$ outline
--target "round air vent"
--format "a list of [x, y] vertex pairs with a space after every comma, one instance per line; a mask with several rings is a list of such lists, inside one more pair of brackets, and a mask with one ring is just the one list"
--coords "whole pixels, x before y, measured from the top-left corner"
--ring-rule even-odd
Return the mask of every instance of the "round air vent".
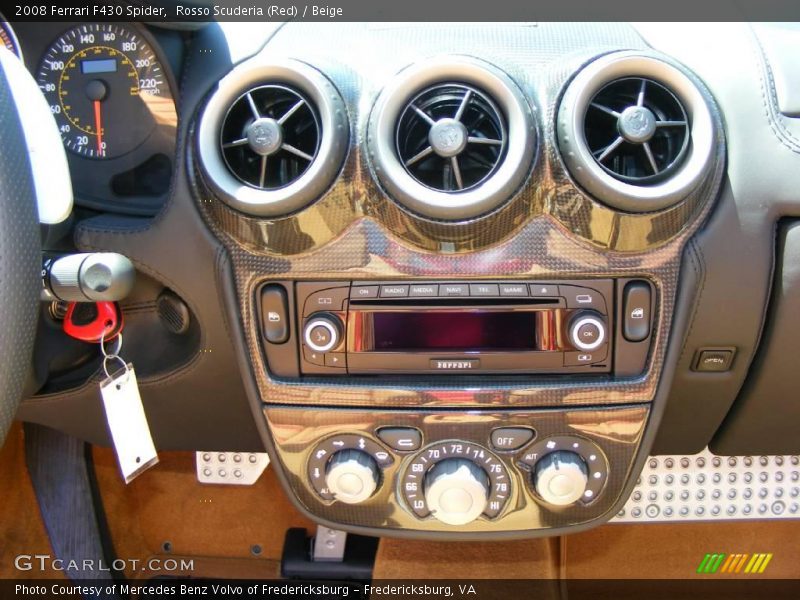
[[584, 68], [568, 86], [559, 108], [558, 123], [558, 143], [569, 172], [590, 193], [609, 206], [632, 212], [648, 212], [666, 208], [684, 199], [707, 176], [714, 155], [715, 127], [706, 97], [695, 82], [680, 69], [659, 59], [627, 53], [606, 55]]
[[268, 190], [279, 189], [297, 180], [313, 162], [318, 151], [321, 133], [318, 119], [309, 101], [298, 91], [282, 85], [265, 85], [244, 93], [231, 107], [222, 124], [220, 141], [223, 158], [230, 171], [241, 181], [259, 189]]
[[401, 73], [382, 93], [371, 115], [368, 142], [376, 174], [389, 193], [401, 204], [423, 216], [449, 220], [464, 220], [489, 212], [511, 198], [529, 173], [536, 146], [535, 131], [530, 107], [515, 84], [503, 73], [490, 65], [471, 59], [459, 57], [441, 59], [410, 67]]
[[201, 165], [213, 190], [228, 204], [248, 214], [269, 217], [283, 216], [299, 209], [319, 198], [331, 184], [342, 165], [349, 137], [347, 116], [343, 101], [334, 87], [322, 74], [304, 63], [292, 60], [268, 65], [257, 63], [255, 59], [244, 63], [223, 78], [204, 109], [198, 128], [198, 151]]
[[506, 141], [506, 127], [500, 110], [486, 95], [472, 87], [458, 84], [441, 84], [427, 89], [412, 100], [400, 116], [395, 137], [398, 156], [409, 174], [419, 182], [435, 190], [450, 192], [471, 189], [483, 182], [495, 172], [504, 156]]

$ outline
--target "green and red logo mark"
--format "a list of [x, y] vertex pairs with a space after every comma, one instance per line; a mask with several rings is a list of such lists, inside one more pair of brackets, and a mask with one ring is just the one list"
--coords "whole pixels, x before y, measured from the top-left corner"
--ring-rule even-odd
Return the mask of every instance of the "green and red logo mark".
[[763, 574], [773, 556], [771, 553], [739, 554], [709, 553], [704, 556], [695, 573], [702, 574], [736, 574], [740, 573], [749, 574]]

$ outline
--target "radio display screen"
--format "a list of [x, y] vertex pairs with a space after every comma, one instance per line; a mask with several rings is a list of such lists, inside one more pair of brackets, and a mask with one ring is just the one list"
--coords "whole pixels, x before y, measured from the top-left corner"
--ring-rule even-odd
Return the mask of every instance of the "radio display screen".
[[374, 351], [381, 352], [412, 352], [445, 351], [463, 352], [476, 351], [536, 351], [535, 312], [529, 311], [506, 312], [498, 311], [450, 311], [406, 312], [377, 311], [372, 314]]

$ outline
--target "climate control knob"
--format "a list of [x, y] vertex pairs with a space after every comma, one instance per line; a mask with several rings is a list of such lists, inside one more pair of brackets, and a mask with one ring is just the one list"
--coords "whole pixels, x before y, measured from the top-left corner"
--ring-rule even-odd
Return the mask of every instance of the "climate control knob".
[[339, 501], [349, 504], [358, 504], [368, 499], [376, 491], [380, 478], [378, 466], [372, 456], [359, 450], [347, 449], [335, 453], [327, 465], [325, 481], [330, 493]]
[[567, 451], [556, 451], [546, 455], [536, 463], [533, 475], [535, 489], [542, 499], [550, 504], [558, 506], [566, 506], [574, 503], [584, 494], [588, 481], [587, 467], [580, 455]]
[[580, 311], [571, 319], [569, 327], [569, 338], [572, 345], [580, 350], [589, 351], [599, 348], [606, 341], [606, 327], [605, 322], [602, 316], [592, 311]]
[[303, 340], [308, 347], [317, 352], [324, 353], [329, 351], [338, 346], [341, 338], [341, 321], [335, 315], [324, 313], [318, 313], [310, 317], [303, 330]]
[[490, 489], [489, 478], [483, 469], [468, 459], [450, 458], [438, 462], [427, 474], [425, 480], [425, 499], [431, 512], [438, 520], [451, 525], [462, 525], [473, 521], [485, 510]]

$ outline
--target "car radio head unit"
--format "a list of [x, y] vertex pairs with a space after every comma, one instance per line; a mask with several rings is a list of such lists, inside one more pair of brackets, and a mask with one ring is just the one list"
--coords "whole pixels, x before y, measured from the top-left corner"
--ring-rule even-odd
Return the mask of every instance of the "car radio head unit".
[[[612, 280], [569, 281], [555, 283], [522, 281], [434, 282], [307, 282], [268, 283], [260, 288], [262, 326], [270, 369], [277, 375], [305, 376], [398, 374], [446, 375], [475, 373], [488, 374], [523, 374], [612, 373], [615, 345], [624, 344], [614, 323], [622, 318], [615, 313], [617, 283]], [[638, 282], [648, 290], [631, 314], [649, 323], [651, 317], [650, 284]]]

